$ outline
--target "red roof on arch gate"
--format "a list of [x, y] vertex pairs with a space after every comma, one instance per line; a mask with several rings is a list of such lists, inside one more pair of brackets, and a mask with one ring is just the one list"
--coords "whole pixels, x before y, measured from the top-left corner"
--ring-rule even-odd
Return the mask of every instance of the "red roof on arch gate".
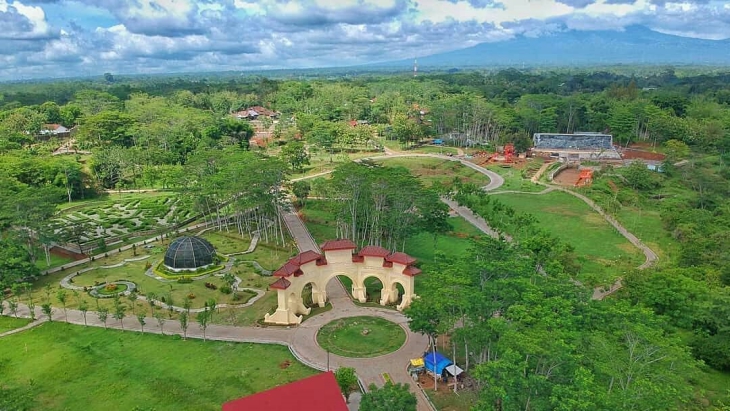
[[320, 248], [324, 251], [346, 250], [348, 249], [353, 250], [357, 248], [357, 245], [349, 239], [339, 239], [335, 240], [326, 241]]
[[328, 371], [323, 373], [242, 398], [224, 403], [221, 411], [277, 411], [281, 410], [322, 411], [348, 411], [347, 406], [333, 373]]
[[288, 277], [292, 275], [298, 276], [303, 274], [298, 265], [295, 264], [289, 261], [273, 273], [273, 276], [278, 277]]
[[284, 290], [288, 288], [291, 284], [291, 282], [284, 278], [279, 278], [279, 279], [270, 285], [269, 288], [276, 289]]
[[309, 262], [314, 261], [319, 259], [323, 256], [316, 252], [311, 250], [307, 250], [298, 254], [298, 255], [290, 259], [289, 262], [295, 265], [300, 266]]
[[358, 253], [359, 256], [381, 257], [383, 258], [387, 256], [392, 252], [382, 247], [378, 246], [374, 246], [370, 245], [372, 246], [367, 246], [362, 248]]
[[401, 264], [406, 266], [415, 263], [416, 259], [404, 253], [400, 252], [395, 252], [385, 257], [385, 261]]

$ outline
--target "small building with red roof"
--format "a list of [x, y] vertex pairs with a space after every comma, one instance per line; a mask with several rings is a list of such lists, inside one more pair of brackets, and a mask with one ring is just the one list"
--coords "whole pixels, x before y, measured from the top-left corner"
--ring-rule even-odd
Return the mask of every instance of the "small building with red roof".
[[326, 372], [265, 391], [245, 397], [227, 402], [222, 405], [222, 411], [282, 411], [286, 410], [309, 411], [348, 411], [347, 405], [332, 371]]

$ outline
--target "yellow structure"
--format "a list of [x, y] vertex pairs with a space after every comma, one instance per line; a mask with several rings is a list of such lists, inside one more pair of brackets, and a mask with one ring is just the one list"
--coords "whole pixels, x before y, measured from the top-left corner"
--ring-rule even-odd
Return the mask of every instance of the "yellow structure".
[[339, 275], [346, 276], [352, 280], [352, 296], [361, 302], [366, 302], [365, 280], [371, 277], [378, 278], [383, 285], [380, 304], [384, 305], [397, 302], [400, 296], [398, 284], [403, 288], [402, 302], [396, 307], [399, 311], [409, 306], [414, 296], [414, 277], [422, 271], [412, 265], [416, 260], [407, 254], [399, 252], [392, 253], [384, 248], [376, 246], [367, 246], [355, 253], [356, 246], [351, 240], [342, 239], [329, 241], [320, 246], [325, 255], [312, 251], [306, 251], [292, 258], [272, 275], [279, 279], [269, 286], [278, 292], [278, 309], [272, 314], [266, 314], [264, 322], [278, 324], [300, 324], [302, 319], [301, 315], [309, 314], [311, 309], [304, 306], [301, 293], [309, 283], [312, 287], [312, 300], [321, 307], [325, 306], [327, 299], [326, 287], [329, 281]]

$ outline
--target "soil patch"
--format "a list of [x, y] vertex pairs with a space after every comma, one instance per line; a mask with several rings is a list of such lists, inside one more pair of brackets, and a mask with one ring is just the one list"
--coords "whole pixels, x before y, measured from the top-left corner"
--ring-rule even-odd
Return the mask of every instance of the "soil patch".
[[554, 183], [565, 186], [575, 186], [575, 184], [578, 180], [580, 172], [577, 168], [568, 168], [555, 175], [553, 181]]
[[81, 260], [87, 258], [87, 256], [82, 254], [77, 253], [55, 246], [49, 249], [50, 254], [62, 257], [70, 258], [74, 260]]

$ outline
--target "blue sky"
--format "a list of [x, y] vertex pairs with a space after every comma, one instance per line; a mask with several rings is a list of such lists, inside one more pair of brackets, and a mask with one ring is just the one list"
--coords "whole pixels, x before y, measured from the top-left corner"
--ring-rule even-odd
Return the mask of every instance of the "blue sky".
[[659, 0], [196, 0], [0, 0], [0, 79], [5, 80], [111, 73], [148, 73], [340, 66], [407, 58], [467, 47], [484, 42], [504, 41], [518, 35], [537, 36], [560, 30], [620, 30], [627, 26], [641, 25], [663, 33], [710, 39], [730, 39], [730, 2], [711, 0], [671, 1]]

